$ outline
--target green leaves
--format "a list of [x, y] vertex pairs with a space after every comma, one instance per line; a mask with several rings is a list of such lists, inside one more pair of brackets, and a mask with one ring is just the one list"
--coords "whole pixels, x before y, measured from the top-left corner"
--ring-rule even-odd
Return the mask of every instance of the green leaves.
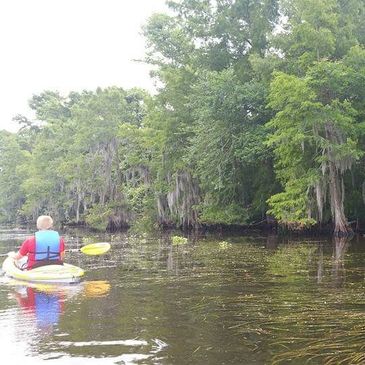
[[0, 222], [7, 222], [15, 220], [22, 206], [24, 199], [21, 188], [21, 184], [26, 175], [21, 166], [29, 161], [29, 154], [21, 149], [18, 139], [16, 136], [4, 131], [0, 131]]
[[288, 227], [290, 229], [302, 229], [310, 226], [316, 223], [315, 219], [308, 215], [308, 209], [310, 204], [308, 196], [308, 186], [311, 186], [310, 180], [310, 176], [301, 178], [291, 179], [285, 185], [285, 190], [282, 192], [269, 197], [268, 202], [271, 208], [268, 213], [276, 217], [281, 224]]
[[[71, 93], [68, 98], [60, 97], [59, 93], [47, 92], [32, 98], [31, 105], [36, 111], [37, 117], [42, 118], [43, 124], [35, 135], [31, 127], [21, 130], [21, 142], [31, 136], [25, 147], [32, 146], [27, 154], [18, 147], [18, 157], [11, 158], [22, 174], [17, 189], [22, 191], [19, 209], [26, 217], [35, 216], [43, 212], [51, 213], [57, 220], [79, 222], [86, 219], [89, 224], [104, 229], [110, 224], [125, 224], [130, 218], [129, 212], [125, 212], [127, 205], [120, 190], [123, 174], [121, 167], [126, 165], [123, 160], [133, 163], [132, 154], [135, 143], [128, 138], [128, 132], [123, 133], [122, 125], [129, 126], [124, 128], [138, 130], [144, 117], [146, 93], [135, 89], [127, 91], [115, 87], [103, 89], [99, 89], [95, 92]], [[11, 167], [4, 166], [7, 175], [11, 173]], [[123, 146], [123, 155], [120, 154], [119, 146]], [[4, 174], [0, 178], [0, 184], [4, 181]], [[119, 129], [123, 135], [118, 136]], [[23, 155], [28, 158], [20, 160]]]
[[[357, 97], [350, 97], [358, 92], [362, 93], [361, 87], [355, 83], [353, 76], [354, 69], [350, 67], [347, 58], [343, 61], [325, 61], [315, 62], [308, 70], [304, 78], [279, 72], [275, 74], [271, 85], [269, 99], [269, 106], [277, 111], [276, 115], [267, 125], [272, 131], [266, 144], [273, 147], [276, 158], [277, 173], [283, 184], [284, 192], [273, 196], [268, 201], [271, 207], [271, 212], [281, 221], [291, 224], [295, 222], [307, 224], [316, 222], [316, 217], [322, 216], [322, 200], [327, 198], [322, 196], [316, 197], [314, 193], [315, 188], [324, 181], [330, 193], [331, 211], [340, 213], [334, 216], [336, 226], [343, 228], [346, 224], [343, 202], [344, 192], [341, 181], [345, 172], [351, 169], [355, 162], [364, 155], [359, 143], [361, 124], [357, 123], [358, 112], [356, 108], [357, 104]], [[358, 48], [350, 52], [357, 65], [361, 64]], [[314, 212], [316, 202], [318, 211]], [[332, 186], [336, 186], [334, 190], [330, 190]]]

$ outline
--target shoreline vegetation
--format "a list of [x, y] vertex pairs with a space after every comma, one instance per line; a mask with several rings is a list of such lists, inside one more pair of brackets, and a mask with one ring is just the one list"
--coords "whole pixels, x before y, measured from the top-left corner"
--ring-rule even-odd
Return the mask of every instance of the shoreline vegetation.
[[143, 28], [146, 44], [145, 62], [155, 66], [151, 75], [159, 86], [155, 95], [139, 89], [126, 90], [117, 86], [72, 92], [65, 96], [56, 91], [47, 90], [31, 98], [29, 105], [36, 115], [36, 121], [20, 114], [13, 118], [21, 126], [17, 134], [0, 130], [0, 223], [22, 224], [33, 221], [39, 214], [49, 214], [64, 225], [83, 225], [100, 230], [120, 230], [135, 226], [160, 228], [242, 230], [264, 229], [285, 232], [331, 232], [337, 237], [365, 231], [365, 3], [361, 0], [279, 0], [248, 2], [244, 0], [225, 2], [180, 0], [168, 2], [169, 14], [154, 14]]

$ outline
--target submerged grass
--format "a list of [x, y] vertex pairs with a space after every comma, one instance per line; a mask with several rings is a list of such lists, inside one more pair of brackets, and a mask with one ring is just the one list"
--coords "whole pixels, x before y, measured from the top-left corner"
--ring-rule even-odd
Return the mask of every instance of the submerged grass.
[[[288, 359], [295, 363], [303, 363], [342, 364], [363, 364], [365, 361], [365, 327], [364, 314], [360, 312], [355, 314], [351, 311], [340, 311], [326, 310], [322, 309], [317, 313], [316, 317], [312, 319], [311, 330], [307, 323], [307, 328], [303, 328], [302, 332], [308, 335], [302, 338], [288, 337], [270, 343], [275, 353], [273, 357], [273, 364], [277, 364], [288, 363]], [[325, 318], [332, 322], [325, 331], [326, 324], [321, 322]], [[289, 343], [293, 344], [289, 347], [286, 347], [286, 351], [282, 351], [283, 346]], [[304, 322], [303, 315], [296, 319]], [[322, 329], [319, 337], [318, 334], [318, 329]], [[287, 317], [282, 319], [286, 321]], [[312, 333], [312, 338], [309, 333]]]
[[[348, 256], [346, 245], [328, 246], [304, 243], [287, 243], [267, 250], [264, 243], [248, 239], [242, 242], [232, 239], [200, 240], [177, 244], [171, 239], [165, 241], [159, 240], [144, 242], [140, 239], [134, 243], [130, 242], [115, 252], [123, 263], [118, 271], [126, 282], [124, 289], [133, 281], [135, 290], [141, 286], [150, 297], [156, 295], [158, 306], [163, 302], [164, 308], [160, 315], [170, 308], [166, 303], [173, 303], [173, 317], [180, 315], [184, 317], [183, 329], [200, 327], [202, 337], [191, 352], [195, 354], [203, 353], [202, 349], [208, 348], [221, 333], [226, 345], [237, 344], [236, 350], [245, 356], [263, 359], [261, 363], [280, 364], [365, 364], [365, 294], [364, 272], [359, 254]], [[216, 325], [217, 333], [212, 332]], [[168, 295], [169, 301], [163, 300]]]
[[271, 274], [275, 275], [288, 276], [298, 273], [304, 272], [308, 272], [309, 269], [308, 264], [312, 255], [317, 251], [317, 247], [312, 245], [284, 245], [286, 246], [279, 247], [275, 253], [269, 257], [268, 262], [268, 270]]

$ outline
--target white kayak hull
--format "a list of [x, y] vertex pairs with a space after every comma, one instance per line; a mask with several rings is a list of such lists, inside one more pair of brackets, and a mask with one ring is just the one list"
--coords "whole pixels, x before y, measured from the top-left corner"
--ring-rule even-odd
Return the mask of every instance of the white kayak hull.
[[84, 270], [76, 266], [70, 264], [56, 265], [48, 265], [39, 267], [29, 270], [20, 270], [15, 264], [13, 258], [7, 257], [3, 263], [2, 269], [6, 276], [19, 280], [24, 281], [38, 283], [66, 283], [64, 284], [76, 283], [80, 281], [84, 275]]

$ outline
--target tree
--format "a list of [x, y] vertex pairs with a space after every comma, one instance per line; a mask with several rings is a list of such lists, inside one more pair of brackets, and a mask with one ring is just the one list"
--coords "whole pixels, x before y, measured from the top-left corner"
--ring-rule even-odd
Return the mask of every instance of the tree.
[[19, 212], [24, 202], [25, 197], [21, 187], [21, 183], [25, 176], [22, 166], [28, 162], [29, 158], [29, 154], [25, 151], [22, 150], [18, 142], [17, 135], [2, 131], [0, 133], [0, 222], [10, 222], [14, 223], [19, 217]]
[[[247, 155], [253, 140], [259, 143], [258, 151], [266, 131], [261, 127], [267, 119], [267, 112], [264, 107], [266, 86], [252, 81], [256, 76], [250, 56], [263, 57], [268, 47], [268, 35], [274, 27], [278, 14], [278, 1], [253, 2], [244, 0], [234, 1], [201, 1], [185, 0], [167, 2], [175, 16], [154, 15], [144, 29], [149, 48], [147, 60], [159, 67], [155, 74], [163, 84], [156, 99], [155, 109], [150, 111], [149, 126], [159, 131], [162, 161], [157, 165], [156, 175], [158, 179], [156, 186], [161, 220], [167, 223], [176, 223], [183, 226], [204, 223], [245, 223], [248, 219], [247, 208], [255, 201], [256, 207], [250, 210], [264, 212], [267, 189], [256, 195], [251, 186], [253, 181], [259, 181], [259, 176], [269, 176], [272, 169], [268, 157], [262, 169], [256, 169], [247, 161], [256, 154]], [[208, 151], [205, 141], [210, 141]]]
[[[341, 234], [350, 231], [345, 214], [344, 201], [345, 188], [344, 181], [346, 172], [352, 170], [356, 162], [362, 155], [362, 148], [359, 143], [362, 128], [361, 123], [359, 103], [364, 88], [356, 82], [355, 73], [363, 79], [363, 68], [359, 65], [350, 65], [354, 56], [362, 64], [364, 55], [363, 50], [355, 45], [361, 41], [360, 34], [352, 22], [362, 23], [364, 18], [357, 16], [351, 19], [351, 15], [363, 14], [364, 6], [360, 1], [353, 1], [345, 5], [343, 1], [327, 0], [319, 2], [308, 0], [303, 1], [289, 0], [284, 2], [284, 13], [288, 16], [287, 33], [278, 36], [277, 39], [285, 55], [285, 68], [289, 73], [277, 73], [272, 83], [269, 106], [277, 112], [275, 118], [267, 125], [274, 130], [269, 139], [269, 145], [275, 146], [278, 175], [285, 188], [284, 192], [271, 197], [269, 202], [276, 217], [287, 223], [311, 223], [322, 221], [326, 200], [328, 194], [336, 233]], [[313, 213], [315, 207], [317, 212]]]

